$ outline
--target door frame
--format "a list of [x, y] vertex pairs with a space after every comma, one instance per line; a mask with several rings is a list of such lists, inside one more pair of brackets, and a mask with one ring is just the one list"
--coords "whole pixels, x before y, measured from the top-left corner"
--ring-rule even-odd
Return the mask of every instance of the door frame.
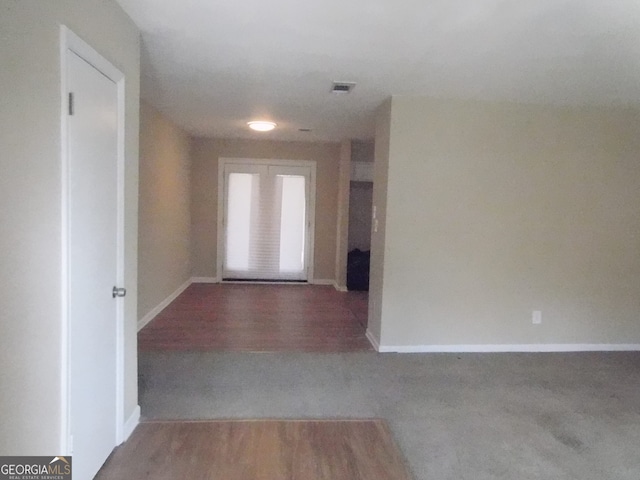
[[[116, 84], [117, 92], [117, 259], [116, 281], [118, 286], [124, 286], [125, 270], [124, 251], [125, 173], [125, 77], [123, 73], [65, 25], [60, 26], [61, 122], [61, 282], [61, 436], [60, 440], [61, 450], [70, 456], [74, 450], [71, 432], [70, 355], [70, 311], [69, 284], [70, 280], [69, 263], [69, 221], [70, 191], [69, 184], [70, 164], [68, 152], [68, 110], [69, 106], [67, 68], [67, 52], [71, 51], [93, 66], [97, 70]], [[124, 301], [118, 301], [116, 307], [116, 366], [116, 394], [115, 402], [116, 410], [114, 447], [124, 441], [125, 430], [124, 419]]]
[[[218, 188], [217, 227], [216, 280], [222, 282], [223, 269], [222, 269], [224, 250], [224, 227], [223, 222], [224, 218], [225, 196], [225, 166], [231, 165], [270, 166], [299, 167], [306, 167], [310, 168], [309, 205], [308, 217], [309, 225], [308, 237], [307, 279], [306, 283], [310, 284], [314, 281], [315, 224], [316, 194], [316, 161], [310, 160], [295, 160], [252, 158], [239, 158], [219, 157], [218, 162]], [[279, 282], [268, 282], [277, 284]], [[282, 282], [289, 284], [291, 282]]]

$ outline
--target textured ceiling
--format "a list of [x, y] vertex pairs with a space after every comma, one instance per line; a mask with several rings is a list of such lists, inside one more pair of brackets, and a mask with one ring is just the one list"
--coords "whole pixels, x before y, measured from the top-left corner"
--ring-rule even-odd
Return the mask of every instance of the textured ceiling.
[[[327, 0], [307, 2], [296, 0], [117, 0], [142, 31], [142, 96], [192, 134], [222, 137], [266, 138], [290, 140], [331, 140], [374, 137], [374, 111], [388, 95], [405, 94], [558, 104], [621, 105], [640, 105], [640, 2], [634, 0]], [[277, 122], [280, 127], [269, 134], [255, 134], [246, 129], [246, 121], [265, 118]], [[354, 92], [348, 95], [330, 94], [333, 80], [358, 82]], [[311, 128], [311, 133], [298, 132], [298, 128]]]

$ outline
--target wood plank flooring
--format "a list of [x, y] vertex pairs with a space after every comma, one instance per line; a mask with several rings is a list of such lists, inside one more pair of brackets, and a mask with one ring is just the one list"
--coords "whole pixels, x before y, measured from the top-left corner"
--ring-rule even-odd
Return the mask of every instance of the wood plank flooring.
[[301, 352], [345, 352], [371, 350], [371, 346], [365, 335], [365, 328], [367, 317], [367, 292], [338, 292], [331, 286], [301, 285], [211, 284], [193, 284], [175, 300], [138, 334], [138, 346], [141, 351], [164, 350], [208, 350], [274, 352], [296, 351]]
[[226, 480], [407, 480], [411, 478], [402, 456], [396, 447], [387, 424], [383, 420], [305, 421], [249, 420], [245, 421], [181, 422], [153, 422], [140, 424], [126, 443], [115, 451], [97, 475], [95, 480], [174, 480], [179, 479]]

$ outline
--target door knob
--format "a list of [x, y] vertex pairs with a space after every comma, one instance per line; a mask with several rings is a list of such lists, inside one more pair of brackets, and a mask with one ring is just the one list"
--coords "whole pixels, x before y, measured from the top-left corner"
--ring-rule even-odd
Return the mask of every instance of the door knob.
[[120, 297], [125, 297], [126, 295], [126, 288], [119, 288], [115, 286], [114, 285], [112, 292], [112, 296], [113, 298]]

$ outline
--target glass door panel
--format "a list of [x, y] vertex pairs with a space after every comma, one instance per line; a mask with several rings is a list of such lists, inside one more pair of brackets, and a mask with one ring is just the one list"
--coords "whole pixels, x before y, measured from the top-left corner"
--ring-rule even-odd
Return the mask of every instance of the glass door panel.
[[241, 164], [225, 166], [224, 204], [224, 246], [223, 279], [250, 280], [307, 281], [309, 249], [309, 224], [308, 220], [310, 167], [289, 167], [274, 165], [261, 165]]

